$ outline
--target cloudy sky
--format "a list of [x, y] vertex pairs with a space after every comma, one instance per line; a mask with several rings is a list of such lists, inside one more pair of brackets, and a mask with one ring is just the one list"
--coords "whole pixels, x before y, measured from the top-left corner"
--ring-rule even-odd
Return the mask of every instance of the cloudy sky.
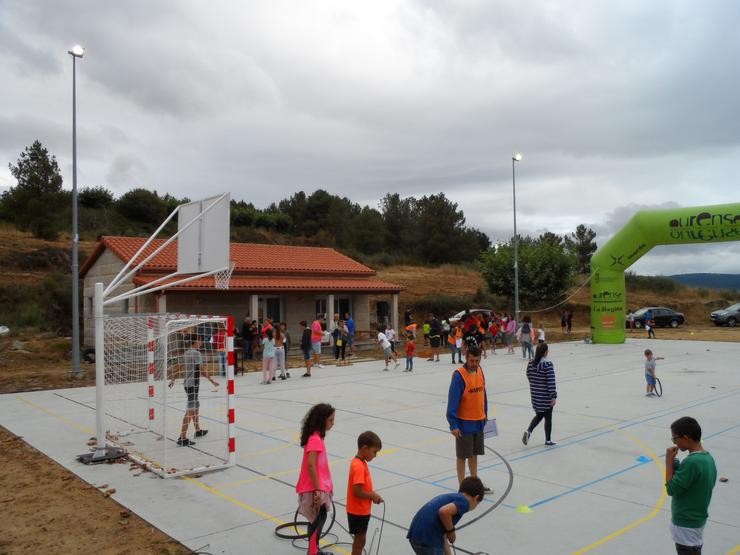
[[[59, 159], [67, 188], [71, 188], [71, 45], [81, 43], [87, 51], [78, 65], [78, 187], [104, 186], [118, 195], [138, 186], [193, 199], [223, 191], [261, 207], [302, 190], [324, 189], [374, 207], [388, 191], [411, 197], [442, 191], [464, 210], [468, 222], [497, 240], [506, 240], [512, 233], [511, 155], [521, 150], [525, 158], [517, 165], [517, 223], [521, 234], [568, 233], [582, 223], [595, 229], [602, 243], [639, 209], [740, 202], [740, 3], [733, 0], [621, 1], [617, 2], [458, 0], [348, 2], [344, 0], [193, 1], [82, 1], [0, 0], [0, 191], [15, 184], [6, 165], [38, 138]], [[704, 271], [740, 273], [740, 242], [721, 245], [655, 249], [632, 268], [640, 273], [665, 274]]]

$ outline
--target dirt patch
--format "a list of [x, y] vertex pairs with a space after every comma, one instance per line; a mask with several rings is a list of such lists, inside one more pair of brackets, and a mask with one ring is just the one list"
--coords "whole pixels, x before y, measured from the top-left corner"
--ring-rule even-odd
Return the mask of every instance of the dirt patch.
[[152, 554], [186, 554], [189, 550], [117, 503], [106, 492], [111, 487], [101, 488], [88, 484], [26, 443], [0, 426], [0, 461], [3, 471], [0, 475], [0, 510], [3, 514], [0, 524], [0, 554], [38, 553], [94, 553], [117, 554], [141, 553]]

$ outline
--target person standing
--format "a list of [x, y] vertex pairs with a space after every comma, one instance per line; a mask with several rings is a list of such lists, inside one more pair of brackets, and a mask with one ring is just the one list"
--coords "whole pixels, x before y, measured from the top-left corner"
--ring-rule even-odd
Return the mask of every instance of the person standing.
[[253, 357], [253, 348], [254, 331], [251, 317], [246, 316], [242, 324], [241, 333], [244, 351], [244, 360], [251, 360]]
[[304, 418], [302, 425], [300, 445], [304, 450], [302, 463], [296, 489], [299, 499], [298, 512], [308, 519], [307, 535], [309, 544], [308, 549], [308, 555], [320, 555], [319, 546], [322, 530], [327, 518], [327, 514], [332, 505], [333, 491], [333, 483], [325, 443], [325, 437], [327, 432], [332, 429], [335, 419], [335, 410], [330, 404], [320, 403], [311, 408]]
[[477, 345], [468, 346], [465, 364], [453, 373], [448, 393], [448, 399], [446, 415], [449, 425], [451, 434], [455, 437], [456, 453], [456, 468], [459, 485], [463, 482], [465, 475], [465, 465], [466, 459], [471, 477], [477, 477], [477, 457], [484, 454], [484, 443], [483, 432], [487, 418], [487, 396], [485, 378], [482, 368], [480, 367], [481, 351]]
[[427, 360], [432, 361], [439, 362], [439, 349], [441, 344], [442, 324], [434, 313], [430, 322], [429, 340], [432, 351], [432, 356]]
[[568, 310], [566, 313], [566, 324], [567, 332], [569, 335], [572, 331], [572, 322], [573, 316], [572, 311]]
[[275, 362], [276, 374], [279, 370], [279, 375], [281, 380], [285, 380], [290, 375], [287, 375], [286, 360], [286, 339], [284, 335], [282, 325], [279, 325], [274, 328], [275, 354]]
[[629, 310], [628, 311], [627, 317], [628, 327], [630, 332], [633, 332], [635, 324], [634, 315], [631, 309]]
[[307, 322], [304, 320], [299, 323], [301, 330], [301, 338], [300, 347], [303, 355], [306, 371], [301, 377], [311, 377], [312, 361], [311, 363], [312, 353], [311, 331], [308, 327]]
[[560, 323], [561, 325], [561, 331], [564, 335], [566, 333], [567, 325], [567, 311], [563, 311], [561, 315]]
[[348, 356], [353, 356], [355, 352], [354, 340], [355, 336], [355, 322], [350, 313], [348, 311], [345, 315], [345, 322], [348, 332], [348, 344], [350, 351]]
[[535, 336], [534, 330], [531, 323], [531, 319], [528, 315], [523, 318], [522, 324], [517, 332], [517, 339], [520, 341], [522, 349], [522, 357], [532, 361], [534, 355], [533, 348], [533, 343]]
[[[717, 476], [716, 464], [710, 453], [704, 450], [701, 441], [701, 427], [695, 419], [690, 417], [682, 417], [672, 423], [670, 428], [674, 446], [666, 448], [665, 465], [665, 480], [666, 492], [671, 498], [671, 533], [678, 555], [700, 555], [703, 547], [703, 530], [708, 517], [708, 510]], [[676, 457], [679, 450], [689, 452], [681, 463]]]
[[509, 314], [506, 324], [507, 348], [507, 354], [514, 354], [514, 344], [516, 336], [517, 325], [517, 321]]
[[311, 343], [313, 355], [313, 364], [318, 368], [322, 368], [320, 354], [321, 356], [321, 343], [323, 339], [323, 329], [322, 325], [323, 321], [323, 316], [319, 316], [312, 322], [311, 329]]
[[[337, 361], [337, 365], [345, 365], [345, 356], [349, 332], [343, 320], [339, 320], [335, 329], [333, 332], [335, 361]], [[341, 362], [339, 362], [340, 356], [341, 354]]]
[[275, 340], [273, 334], [273, 328], [271, 327], [265, 331], [265, 336], [262, 340], [262, 350], [263, 356], [262, 361], [263, 379], [262, 384], [269, 384], [276, 379], [275, 376], [275, 355], [276, 357]]
[[545, 419], [545, 445], [550, 447], [558, 444], [552, 440], [551, 434], [552, 430], [552, 415], [557, 398], [557, 394], [554, 367], [551, 361], [547, 359], [548, 346], [545, 342], [537, 346], [534, 359], [527, 364], [527, 377], [529, 381], [531, 400], [535, 415], [529, 426], [524, 432], [522, 438], [522, 444], [527, 445], [532, 432], [541, 420]]
[[[201, 344], [197, 336], [191, 336], [188, 340], [191, 347], [184, 352], [183, 359], [185, 370], [183, 385], [187, 396], [186, 409], [182, 422], [180, 435], [175, 443], [179, 446], [190, 446], [196, 443], [187, 438], [187, 432], [191, 421], [195, 427], [195, 437], [201, 437], [206, 435], [209, 431], [201, 429], [199, 419], [199, 394], [200, 378], [205, 376], [215, 388], [220, 384], [209, 376], [207, 370], [204, 366], [202, 355], [199, 351]], [[169, 383], [170, 388], [174, 387], [175, 377], [174, 374]]]
[[396, 332], [393, 328], [389, 323], [384, 332], [391, 346], [391, 350], [394, 355], [398, 356], [398, 353], [396, 349]]
[[409, 333], [407, 336], [407, 341], [405, 345], [406, 361], [406, 366], [405, 371], [409, 372], [413, 371], [413, 361], [415, 353], [415, 343], [412, 335]]

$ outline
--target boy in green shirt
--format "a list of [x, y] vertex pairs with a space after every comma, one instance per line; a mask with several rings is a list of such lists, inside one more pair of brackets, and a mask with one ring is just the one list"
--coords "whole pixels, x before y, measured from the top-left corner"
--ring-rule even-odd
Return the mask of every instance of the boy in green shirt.
[[[682, 417], [671, 424], [673, 446], [666, 449], [666, 492], [672, 497], [671, 510], [672, 515], [670, 529], [678, 555], [701, 555], [703, 543], [703, 531], [708, 515], [707, 511], [711, 498], [717, 475], [715, 464], [711, 454], [703, 449], [701, 442], [701, 429], [697, 421], [690, 417]], [[680, 464], [676, 457], [678, 450], [690, 452]]]

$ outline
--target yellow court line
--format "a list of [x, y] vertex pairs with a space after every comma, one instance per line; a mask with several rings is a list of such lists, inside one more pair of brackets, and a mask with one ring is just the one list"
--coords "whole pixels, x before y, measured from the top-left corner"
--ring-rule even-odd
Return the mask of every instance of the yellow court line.
[[57, 419], [64, 424], [89, 436], [94, 435], [94, 430], [88, 427], [83, 426], [49, 410], [44, 407], [26, 399], [20, 396], [16, 396], [17, 399], [42, 412]]
[[[217, 483], [216, 487], [222, 488], [235, 487], [254, 483], [286, 475], [300, 471], [300, 467], [294, 467], [289, 469], [256, 477], [227, 482]], [[381, 450], [378, 454], [378, 458], [384, 456], [390, 455], [407, 448], [420, 445], [437, 443], [447, 439], [446, 435], [409, 444], [403, 447], [397, 447]], [[349, 458], [333, 460], [329, 462], [330, 467], [342, 463], [346, 463], [352, 460], [353, 456]], [[281, 446], [275, 450], [286, 448], [286, 446]], [[295, 442], [288, 445], [290, 446], [295, 445]]]
[[736, 555], [740, 553], [740, 544], [738, 544], [729, 551], [728, 551], [726, 555]]
[[[637, 520], [630, 523], [624, 527], [576, 551], [571, 555], [580, 555], [596, 548], [630, 531], [638, 526], [647, 522], [653, 518], [659, 513], [663, 506], [667, 497], [667, 493], [664, 486], [662, 494], [659, 499], [648, 514]], [[656, 464], [661, 474], [661, 479], [664, 476], [665, 468], [658, 457], [647, 445], [634, 435], [614, 427], [615, 431], [624, 435], [632, 441], [640, 446]]]
[[[287, 523], [279, 518], [257, 508], [242, 502], [222, 492], [215, 488], [209, 486], [197, 479], [186, 476], [182, 476], [183, 479], [220, 498], [278, 525]], [[334, 550], [347, 555], [351, 555], [351, 553], [337, 546], [332, 546]], [[321, 540], [321, 544], [325, 546], [331, 543], [326, 540]]]

